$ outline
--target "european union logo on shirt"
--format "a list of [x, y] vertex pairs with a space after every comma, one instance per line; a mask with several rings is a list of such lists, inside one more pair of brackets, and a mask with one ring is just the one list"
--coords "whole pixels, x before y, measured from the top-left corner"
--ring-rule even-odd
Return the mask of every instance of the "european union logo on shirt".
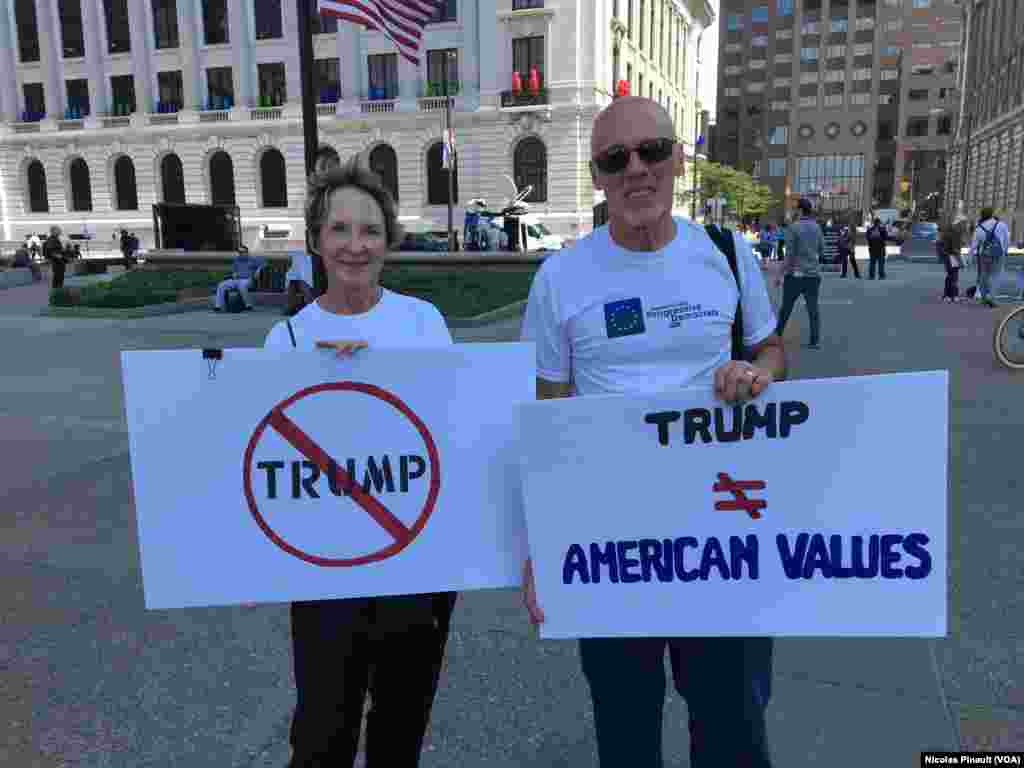
[[631, 335], [641, 334], [645, 332], [645, 326], [642, 307], [641, 298], [633, 298], [609, 303], [604, 305], [607, 335], [608, 339]]

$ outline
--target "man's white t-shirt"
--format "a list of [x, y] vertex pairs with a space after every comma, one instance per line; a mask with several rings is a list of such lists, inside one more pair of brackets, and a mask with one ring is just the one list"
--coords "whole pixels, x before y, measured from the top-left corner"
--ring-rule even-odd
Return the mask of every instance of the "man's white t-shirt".
[[[423, 300], [384, 289], [382, 297], [368, 312], [355, 315], [336, 314], [321, 309], [317, 301], [311, 302], [291, 319], [297, 348], [304, 351], [313, 350], [317, 341], [365, 340], [370, 348], [437, 347], [453, 345], [453, 340], [443, 317], [435, 306]], [[275, 324], [268, 334], [264, 345], [265, 349], [284, 349], [293, 347], [286, 320]]]
[[286, 282], [297, 281], [304, 281], [308, 286], [313, 287], [314, 281], [313, 274], [312, 259], [310, 254], [302, 250], [302, 251], [290, 251], [291, 261], [290, 266], [286, 276]]
[[[548, 257], [533, 280], [522, 328], [522, 339], [537, 344], [537, 377], [553, 382], [574, 382], [575, 395], [656, 392], [694, 386], [712, 386], [714, 371], [731, 359], [731, 336], [739, 292], [726, 256], [718, 249], [702, 227], [684, 219], [675, 219], [677, 230], [674, 240], [661, 250], [644, 252], [626, 250], [612, 241], [607, 226], [600, 227], [568, 249]], [[742, 290], [744, 342], [748, 347], [759, 343], [775, 331], [776, 320], [761, 270], [747, 240], [733, 233]]]

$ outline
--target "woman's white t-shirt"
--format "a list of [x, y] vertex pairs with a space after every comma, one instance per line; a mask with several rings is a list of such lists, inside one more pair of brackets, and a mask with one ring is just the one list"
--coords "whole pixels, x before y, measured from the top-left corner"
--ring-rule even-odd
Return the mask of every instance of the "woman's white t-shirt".
[[[323, 310], [317, 301], [311, 302], [291, 319], [297, 349], [314, 350], [317, 341], [364, 340], [370, 348], [433, 347], [452, 345], [453, 340], [443, 317], [438, 309], [429, 302], [384, 289], [380, 300], [367, 312], [355, 315], [337, 314]], [[264, 345], [265, 349], [284, 349], [293, 347], [286, 320], [275, 324], [268, 334]]]

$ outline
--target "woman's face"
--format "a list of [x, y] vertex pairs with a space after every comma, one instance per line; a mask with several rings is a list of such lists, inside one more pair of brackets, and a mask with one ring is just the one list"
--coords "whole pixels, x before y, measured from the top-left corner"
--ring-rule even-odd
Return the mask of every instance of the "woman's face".
[[356, 187], [344, 187], [334, 191], [330, 199], [327, 213], [320, 232], [320, 252], [326, 273], [329, 286], [337, 286], [377, 288], [384, 257], [388, 249], [384, 215], [379, 205], [371, 195]]

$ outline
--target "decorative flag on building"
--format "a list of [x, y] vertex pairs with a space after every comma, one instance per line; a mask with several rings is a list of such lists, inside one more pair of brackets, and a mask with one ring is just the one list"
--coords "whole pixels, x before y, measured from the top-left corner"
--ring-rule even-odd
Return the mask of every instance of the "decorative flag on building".
[[418, 53], [424, 26], [436, 17], [445, 0], [317, 0], [318, 12], [322, 15], [332, 16], [340, 20], [355, 23], [368, 29], [380, 31], [392, 41], [401, 55], [415, 65], [419, 65]]
[[443, 133], [442, 164], [443, 169], [450, 169], [454, 167], [455, 143], [454, 132], [452, 128], [448, 128]]

